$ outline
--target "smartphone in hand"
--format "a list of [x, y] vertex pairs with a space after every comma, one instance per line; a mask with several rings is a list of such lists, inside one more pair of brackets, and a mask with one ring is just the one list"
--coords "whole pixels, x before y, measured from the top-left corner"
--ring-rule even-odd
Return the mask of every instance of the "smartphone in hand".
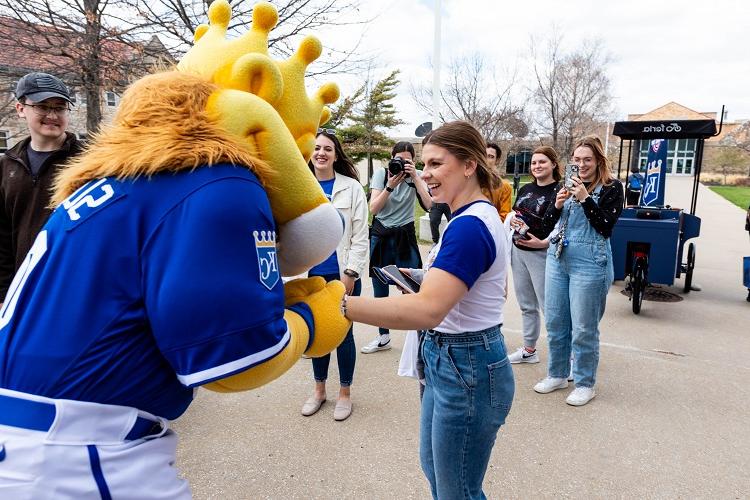
[[404, 274], [394, 265], [390, 265], [382, 268], [373, 268], [376, 274], [381, 281], [387, 284], [397, 286], [409, 293], [417, 293], [421, 286], [413, 279], [409, 276]]

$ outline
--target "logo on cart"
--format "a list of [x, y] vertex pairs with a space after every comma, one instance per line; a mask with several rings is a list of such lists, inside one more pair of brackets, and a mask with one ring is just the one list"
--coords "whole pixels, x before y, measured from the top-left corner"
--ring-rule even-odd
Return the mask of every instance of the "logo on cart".
[[643, 127], [642, 133], [672, 132], [681, 132], [681, 127], [677, 122], [673, 122], [669, 124], [662, 123], [658, 125], [647, 125]]
[[277, 234], [273, 231], [254, 231], [253, 233], [258, 261], [260, 282], [270, 291], [280, 279], [280, 275], [277, 260], [275, 239]]
[[664, 190], [663, 186], [667, 160], [667, 141], [663, 139], [656, 139], [649, 142], [649, 150], [647, 160], [647, 171], [641, 199], [641, 204], [645, 206], [663, 205]]

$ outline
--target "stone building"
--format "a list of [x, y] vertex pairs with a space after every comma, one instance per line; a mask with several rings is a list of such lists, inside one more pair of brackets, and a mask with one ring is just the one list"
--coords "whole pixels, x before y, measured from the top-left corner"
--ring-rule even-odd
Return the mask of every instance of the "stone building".
[[[0, 39], [6, 41], [0, 48], [0, 154], [28, 135], [25, 122], [18, 117], [15, 110], [15, 86], [20, 77], [32, 71], [40, 71], [52, 74], [62, 79], [69, 88], [75, 101], [70, 117], [69, 131], [74, 132], [83, 140], [87, 137], [86, 119], [87, 105], [78, 70], [70, 67], [70, 60], [55, 53], [60, 48], [53, 48], [47, 52], [39, 50], [39, 40], [32, 40], [34, 30], [44, 29], [37, 26], [32, 27], [16, 19], [0, 16]], [[128, 73], [127, 78], [102, 78], [107, 83], [101, 91], [100, 98], [102, 122], [111, 119], [119, 103], [119, 97], [127, 81], [140, 75], [130, 71], [134, 68], [140, 68], [141, 75], [155, 66], [173, 64], [173, 60], [157, 36], [153, 36], [150, 41], [142, 45], [134, 45], [110, 40], [103, 42], [105, 55], [109, 58], [110, 67], [115, 67]], [[53, 40], [61, 38], [60, 32], [56, 31], [48, 37]], [[71, 34], [69, 39], [59, 43], [69, 43], [71, 39], [75, 40], [76, 34]], [[111, 65], [113, 58], [116, 64]]]
[[[698, 112], [675, 102], [670, 102], [644, 114], [629, 114], [627, 120], [634, 121], [704, 120], [708, 119], [716, 121], [718, 130], [721, 117], [715, 112]], [[720, 159], [723, 150], [732, 147], [728, 143], [727, 139], [737, 132], [744, 122], [740, 121], [729, 121], [725, 118], [720, 132], [717, 136], [705, 139], [702, 172], [720, 172], [722, 168], [722, 163]], [[690, 175], [694, 173], [696, 157], [696, 140], [692, 139], [668, 140], [667, 173], [675, 175]], [[645, 171], [648, 146], [648, 141], [633, 141], [630, 166], [637, 165]], [[746, 153], [739, 153], [735, 161], [740, 170], [750, 164], [750, 156]], [[622, 156], [626, 157], [628, 151], [624, 151]], [[616, 142], [619, 147], [619, 139], [613, 138]]]

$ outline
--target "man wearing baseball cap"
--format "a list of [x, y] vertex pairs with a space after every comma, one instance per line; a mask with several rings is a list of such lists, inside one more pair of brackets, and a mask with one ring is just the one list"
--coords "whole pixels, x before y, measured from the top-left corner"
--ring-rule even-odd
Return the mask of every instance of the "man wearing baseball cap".
[[30, 135], [0, 157], [0, 302], [4, 301], [14, 275], [23, 262], [38, 233], [49, 217], [50, 189], [55, 175], [66, 160], [80, 151], [81, 147], [74, 133], [66, 132], [69, 122], [70, 108], [72, 101], [68, 88], [59, 78], [46, 73], [34, 72], [24, 76], [18, 81], [15, 94], [17, 99], [16, 109], [18, 116], [26, 122]]

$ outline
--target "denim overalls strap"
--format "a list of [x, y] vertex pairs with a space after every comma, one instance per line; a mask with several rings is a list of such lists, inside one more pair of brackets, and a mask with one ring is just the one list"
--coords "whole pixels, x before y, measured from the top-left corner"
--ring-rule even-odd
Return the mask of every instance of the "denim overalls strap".
[[[572, 241], [584, 243], [593, 243], [607, 240], [603, 236], [598, 233], [589, 222], [587, 217], [581, 204], [576, 198], [572, 196], [565, 201], [563, 208], [563, 216], [560, 226], [558, 243], [554, 255], [559, 259], [565, 247]], [[598, 204], [602, 189], [602, 185], [599, 183], [591, 194], [593, 201]]]
[[[584, 211], [582, 204], [572, 197], [565, 202], [568, 214], [567, 223], [567, 235], [568, 241], [576, 241], [588, 243], [593, 243], [606, 239], [596, 231], [590, 223]], [[602, 188], [600, 183], [591, 194], [593, 201], [598, 204]]]

